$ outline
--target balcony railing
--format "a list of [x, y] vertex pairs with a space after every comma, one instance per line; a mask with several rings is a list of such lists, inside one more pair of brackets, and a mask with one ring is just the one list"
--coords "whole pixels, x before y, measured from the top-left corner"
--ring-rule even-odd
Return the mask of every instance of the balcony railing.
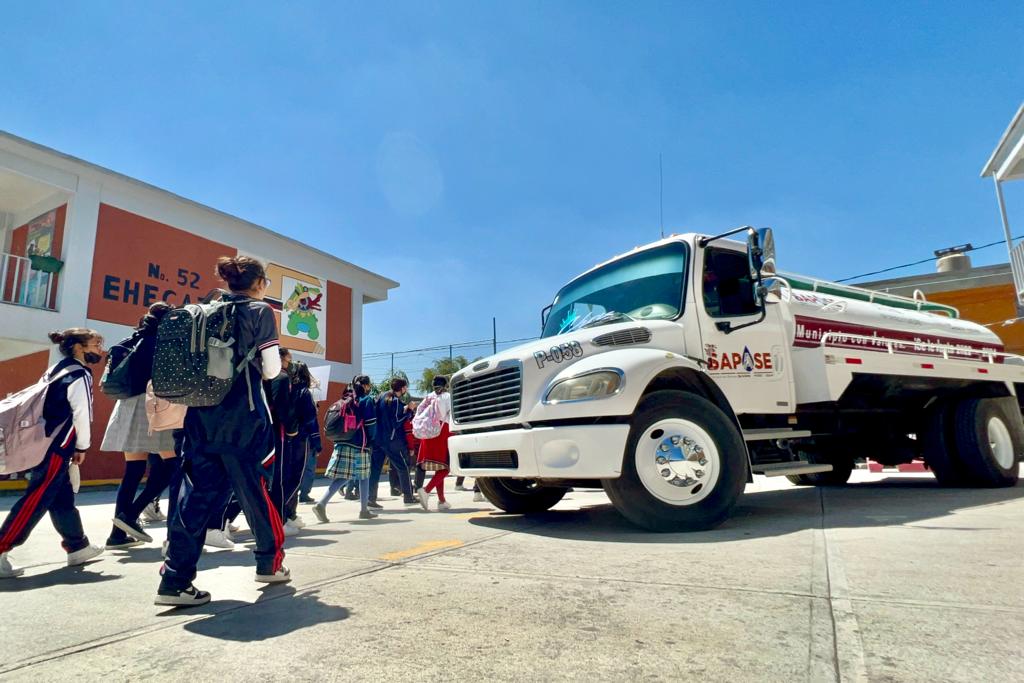
[[32, 269], [30, 258], [6, 253], [1, 253], [0, 258], [0, 303], [12, 304], [47, 310], [54, 310], [52, 291], [56, 274]]

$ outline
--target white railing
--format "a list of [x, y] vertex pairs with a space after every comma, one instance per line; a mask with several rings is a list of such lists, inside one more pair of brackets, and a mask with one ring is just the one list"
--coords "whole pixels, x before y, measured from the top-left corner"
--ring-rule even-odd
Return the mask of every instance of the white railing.
[[885, 351], [891, 355], [900, 354], [941, 357], [945, 360], [961, 360], [986, 361], [990, 364], [1009, 361], [1015, 365], [1024, 363], [1024, 356], [992, 350], [932, 342], [912, 341], [837, 332], [827, 332], [822, 337], [818, 345], [822, 348], [829, 346], [851, 350], [858, 349]]
[[32, 269], [30, 258], [6, 253], [1, 253], [0, 258], [0, 303], [20, 305], [49, 310], [53, 310], [51, 304], [51, 289], [53, 285], [53, 274]]
[[1011, 268], [1018, 304], [1024, 304], [1024, 242], [1020, 242], [1010, 251], [1011, 263]]

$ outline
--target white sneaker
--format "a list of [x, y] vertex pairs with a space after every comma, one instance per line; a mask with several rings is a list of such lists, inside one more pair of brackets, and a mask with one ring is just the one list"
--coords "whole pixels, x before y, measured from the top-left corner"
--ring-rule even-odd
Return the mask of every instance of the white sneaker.
[[167, 559], [168, 556], [169, 542], [168, 540], [164, 540], [162, 545], [162, 549], [161, 553], [163, 558]]
[[429, 511], [428, 500], [429, 502], [429, 493], [425, 489], [421, 487], [416, 491], [420, 503], [422, 507], [425, 511]]
[[439, 502], [437, 507], [438, 511], [446, 511], [450, 509], [451, 507], [450, 503], [446, 501], [441, 501], [443, 502]]
[[282, 565], [278, 571], [274, 574], [256, 574], [255, 581], [263, 583], [283, 583], [291, 581], [290, 571], [286, 566]]
[[486, 500], [482, 493], [478, 491], [474, 493], [473, 503], [474, 502], [486, 502]]
[[238, 533], [241, 529], [241, 527], [230, 522], [228, 522], [227, 528], [230, 533]]
[[145, 522], [152, 523], [166, 521], [166, 517], [160, 509], [158, 500], [155, 500], [143, 509], [141, 516]]
[[288, 522], [283, 525], [283, 532], [285, 537], [292, 537], [298, 535], [300, 531], [300, 528], [294, 525], [290, 519]]
[[314, 514], [320, 522], [325, 524], [329, 522], [324, 506], [317, 502], [312, 506], [312, 510]]
[[24, 569], [19, 567], [15, 567], [11, 564], [7, 553], [2, 553], [0, 556], [0, 578], [14, 578], [20, 576], [24, 573]]
[[104, 549], [98, 546], [90, 545], [77, 551], [72, 552], [67, 554], [67, 566], [76, 566], [81, 565], [103, 554]]
[[298, 516], [288, 521], [299, 529], [304, 529], [307, 525], [302, 519], [302, 518]]
[[460, 484], [455, 486], [455, 490], [460, 491], [466, 491], [471, 490]]
[[204, 544], [211, 547], [227, 549], [234, 549], [235, 543], [229, 538], [222, 529], [208, 529], [206, 535]]

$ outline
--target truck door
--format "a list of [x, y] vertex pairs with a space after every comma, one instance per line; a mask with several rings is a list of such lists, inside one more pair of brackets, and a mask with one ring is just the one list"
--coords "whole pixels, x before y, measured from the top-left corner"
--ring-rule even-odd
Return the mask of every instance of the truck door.
[[766, 317], [762, 322], [729, 333], [722, 329], [726, 324], [734, 328], [757, 320], [762, 311], [755, 297], [746, 252], [719, 246], [710, 246], [697, 254], [704, 260], [694, 268], [697, 317], [701, 334], [702, 353], [709, 374], [723, 390], [737, 413], [788, 413], [796, 409], [789, 348], [785, 341], [781, 310], [778, 304], [766, 304]]

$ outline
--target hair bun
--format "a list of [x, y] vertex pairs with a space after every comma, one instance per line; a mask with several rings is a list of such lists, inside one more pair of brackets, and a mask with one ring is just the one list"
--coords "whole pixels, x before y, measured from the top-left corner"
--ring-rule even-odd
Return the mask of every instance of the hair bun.
[[53, 344], [59, 344], [64, 341], [65, 337], [63, 333], [56, 331], [48, 333], [48, 337]]

